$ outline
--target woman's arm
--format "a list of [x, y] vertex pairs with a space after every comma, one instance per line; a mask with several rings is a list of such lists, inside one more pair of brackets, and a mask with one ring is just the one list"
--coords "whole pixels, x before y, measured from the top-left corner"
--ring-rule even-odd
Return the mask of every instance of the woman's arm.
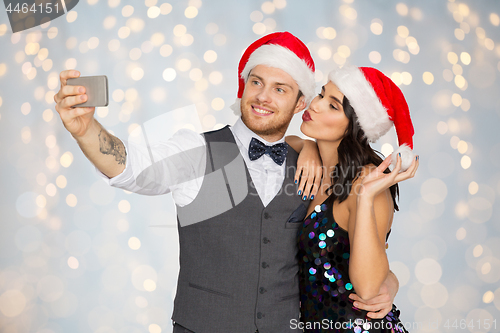
[[285, 137], [285, 140], [288, 145], [298, 153], [300, 153], [303, 148], [305, 140], [297, 136], [293, 135], [290, 135]]
[[349, 222], [350, 252], [349, 273], [351, 281], [358, 296], [366, 300], [374, 297], [378, 295], [382, 283], [386, 280], [389, 269], [389, 265], [385, 250], [385, 237], [388, 231], [393, 215], [393, 208], [391, 195], [389, 189], [373, 197], [361, 195], [357, 195], [356, 208], [356, 214], [350, 214], [356, 216]]
[[418, 156], [409, 168], [404, 172], [399, 172], [401, 168], [401, 159], [399, 155], [393, 172], [386, 174], [382, 172], [392, 163], [390, 157], [386, 158], [379, 166], [366, 172], [364, 178], [354, 183], [351, 199], [349, 225], [349, 234], [351, 246], [349, 269], [350, 278], [358, 296], [364, 299], [370, 299], [378, 294], [381, 284], [386, 280], [389, 269], [388, 260], [385, 251], [385, 238], [392, 222], [393, 212], [393, 203], [389, 188], [397, 182], [413, 177], [418, 167]]
[[297, 168], [295, 176], [295, 182], [299, 184], [298, 187], [297, 194], [301, 196], [305, 200], [309, 198], [309, 195], [312, 200], [317, 193], [322, 179], [323, 172], [322, 163], [316, 142], [311, 140], [305, 140], [297, 136], [286, 136], [285, 140], [295, 151], [299, 153], [299, 157], [297, 161]]

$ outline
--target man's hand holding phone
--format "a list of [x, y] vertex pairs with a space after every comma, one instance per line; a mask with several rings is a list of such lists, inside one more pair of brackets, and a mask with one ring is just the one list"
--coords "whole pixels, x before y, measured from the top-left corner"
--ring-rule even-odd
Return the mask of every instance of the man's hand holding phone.
[[[114, 177], [119, 174], [124, 170], [126, 161], [126, 150], [124, 145], [121, 140], [107, 132], [105, 128], [94, 118], [95, 106], [107, 106], [108, 99], [107, 80], [105, 76], [80, 77], [80, 73], [75, 70], [67, 70], [60, 73], [61, 88], [54, 97], [56, 104], [55, 108], [59, 114], [64, 126], [72, 135], [87, 158], [91, 161], [93, 165], [110, 178]], [[83, 102], [90, 107], [82, 106]]]
[[[105, 76], [85, 77], [80, 78], [80, 73], [75, 70], [67, 70], [60, 73], [61, 88], [54, 98], [56, 105], [55, 109], [58, 112], [65, 127], [75, 138], [84, 136], [92, 125], [94, 117], [95, 106], [103, 106], [107, 105], [107, 81]], [[90, 104], [90, 108], [86, 106]]]
[[95, 107], [73, 107], [84, 102], [88, 99], [85, 87], [81, 86], [77, 86], [67, 85], [67, 80], [71, 78], [76, 78], [80, 76], [79, 72], [75, 70], [67, 70], [60, 73], [61, 88], [54, 97], [56, 104], [55, 109], [58, 112], [65, 127], [74, 137], [83, 137], [87, 132], [90, 126], [92, 125], [94, 117]]

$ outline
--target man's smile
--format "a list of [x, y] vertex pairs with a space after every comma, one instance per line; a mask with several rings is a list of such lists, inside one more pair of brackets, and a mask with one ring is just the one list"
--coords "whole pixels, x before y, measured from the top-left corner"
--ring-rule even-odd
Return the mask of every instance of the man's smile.
[[267, 109], [260, 106], [252, 105], [252, 109], [254, 113], [259, 115], [262, 116], [266, 116], [275, 113]]

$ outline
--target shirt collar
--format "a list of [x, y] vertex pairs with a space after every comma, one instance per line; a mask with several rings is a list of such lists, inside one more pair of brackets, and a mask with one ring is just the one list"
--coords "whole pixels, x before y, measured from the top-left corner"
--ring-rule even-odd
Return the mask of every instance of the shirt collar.
[[280, 140], [273, 142], [269, 142], [262, 138], [247, 127], [244, 123], [240, 117], [233, 126], [233, 133], [244, 147], [248, 150], [249, 148], [250, 142], [253, 137], [259, 140], [263, 143], [270, 146], [279, 143], [285, 142], [285, 137], [283, 136]]

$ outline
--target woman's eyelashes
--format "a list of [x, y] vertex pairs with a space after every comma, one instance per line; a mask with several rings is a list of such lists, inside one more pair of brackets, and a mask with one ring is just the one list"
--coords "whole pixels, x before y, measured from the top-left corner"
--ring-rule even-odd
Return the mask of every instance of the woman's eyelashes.
[[[333, 109], [337, 110], [339, 109], [332, 104], [330, 104], [329, 107]], [[317, 95], [322, 99], [324, 96], [320, 93]]]

